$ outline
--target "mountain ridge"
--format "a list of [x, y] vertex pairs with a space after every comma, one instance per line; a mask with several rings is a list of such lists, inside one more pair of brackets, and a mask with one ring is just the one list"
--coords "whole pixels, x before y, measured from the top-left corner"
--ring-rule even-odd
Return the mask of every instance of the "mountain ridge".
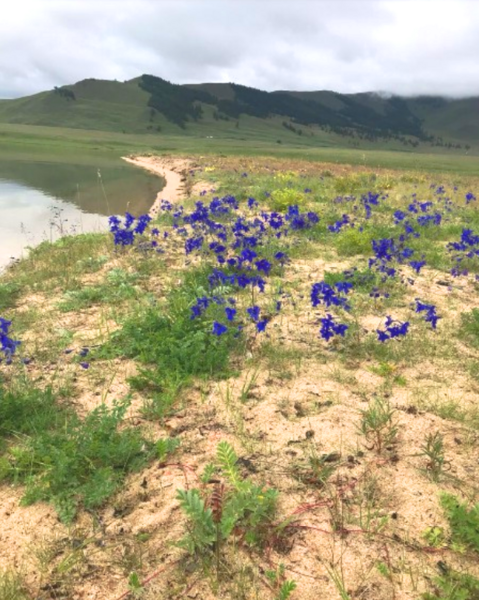
[[175, 84], [153, 75], [142, 76], [122, 82], [89, 78], [75, 83], [21, 98], [0, 100], [0, 123], [9, 123], [117, 131], [127, 133], [173, 133], [181, 135], [201, 135], [204, 129], [219, 131], [230, 131], [246, 119], [251, 125], [264, 126], [282, 136], [287, 135], [331, 136], [346, 140], [352, 145], [367, 141], [390, 140], [413, 148], [421, 144], [427, 144], [468, 149], [471, 143], [479, 143], [479, 97], [455, 99], [441, 96], [402, 96], [377, 92], [364, 92], [356, 94], [344, 94], [330, 90], [304, 91], [287, 90], [267, 91], [232, 83]]

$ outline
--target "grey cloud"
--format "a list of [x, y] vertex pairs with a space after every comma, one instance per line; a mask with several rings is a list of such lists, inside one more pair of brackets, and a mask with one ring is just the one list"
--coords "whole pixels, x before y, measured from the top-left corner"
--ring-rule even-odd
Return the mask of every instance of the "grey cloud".
[[179, 83], [210, 81], [233, 81], [265, 89], [331, 89], [343, 92], [379, 90], [405, 94], [440, 94], [457, 96], [479, 94], [479, 4], [465, 0], [116, 0], [18, 0], [5, 6], [0, 24], [0, 97], [20, 96], [90, 77], [125, 80], [148, 72]]

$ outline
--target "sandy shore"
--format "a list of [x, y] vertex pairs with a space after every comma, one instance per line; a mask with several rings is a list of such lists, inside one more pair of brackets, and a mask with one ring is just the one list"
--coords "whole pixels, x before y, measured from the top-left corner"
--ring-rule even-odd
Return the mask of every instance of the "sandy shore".
[[126, 157], [122, 157], [125, 161], [137, 166], [145, 169], [166, 179], [166, 185], [158, 194], [154, 203], [149, 212], [150, 216], [155, 217], [158, 213], [160, 203], [163, 199], [171, 202], [175, 202], [186, 197], [186, 192], [184, 184], [185, 178], [185, 172], [190, 168], [190, 162], [186, 159], [168, 157], [146, 156], [130, 156]]

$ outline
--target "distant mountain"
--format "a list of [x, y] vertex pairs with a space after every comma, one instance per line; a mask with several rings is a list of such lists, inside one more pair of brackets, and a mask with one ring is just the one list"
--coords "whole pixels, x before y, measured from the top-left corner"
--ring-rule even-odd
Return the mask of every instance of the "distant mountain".
[[309, 92], [283, 91], [268, 92], [232, 83], [226, 84], [213, 83], [177, 85], [151, 75], [143, 75], [135, 79], [123, 82], [89, 79], [24, 98], [0, 101], [0, 122], [66, 127], [134, 133], [171, 133], [194, 135], [209, 132], [213, 134], [239, 129], [241, 121], [247, 120], [249, 134], [254, 134], [254, 126], [268, 129], [269, 135], [281, 137], [290, 135], [329, 136], [347, 139], [350, 146], [364, 142], [393, 141], [413, 148], [421, 144], [469, 149], [470, 144], [479, 143], [479, 97], [455, 100], [438, 97], [412, 97], [388, 96], [374, 93], [342, 94], [331, 91], [313, 91]]

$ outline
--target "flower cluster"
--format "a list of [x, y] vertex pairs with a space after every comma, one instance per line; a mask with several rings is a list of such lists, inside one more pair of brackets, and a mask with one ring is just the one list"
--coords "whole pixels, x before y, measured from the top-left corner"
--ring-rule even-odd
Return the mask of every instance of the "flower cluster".
[[334, 318], [331, 314], [327, 314], [326, 317], [320, 319], [321, 327], [319, 332], [321, 337], [327, 341], [335, 335], [339, 335], [344, 336], [348, 328], [347, 324], [343, 324], [335, 322]]
[[347, 295], [353, 286], [351, 282], [337, 282], [333, 287], [323, 281], [323, 282], [313, 284], [310, 294], [312, 306], [315, 307], [323, 303], [326, 307], [335, 306], [348, 310], [351, 308], [347, 302], [347, 298], [341, 294]]
[[437, 322], [441, 317], [437, 315], [435, 306], [431, 304], [427, 304], [418, 299], [416, 299], [415, 313], [416, 312], [418, 313], [425, 312], [424, 319], [426, 322], [430, 322], [433, 329], [436, 329], [437, 325]]
[[351, 225], [351, 220], [348, 214], [343, 214], [340, 220], [336, 221], [333, 225], [328, 225], [328, 230], [333, 233], [339, 233], [343, 227], [348, 226], [346, 225]]
[[405, 336], [407, 334], [409, 326], [409, 322], [401, 322], [397, 320], [393, 320], [391, 316], [387, 316], [384, 330], [377, 329], [378, 339], [380, 342], [384, 342], [390, 339], [401, 336]]
[[453, 276], [468, 275], [468, 270], [462, 267], [462, 262], [466, 259], [470, 259], [479, 256], [479, 235], [477, 235], [470, 229], [463, 229], [460, 242], [452, 242], [447, 245], [447, 248], [451, 255], [452, 260], [456, 262], [456, 266], [452, 268], [451, 273]]
[[0, 316], [0, 350], [4, 353], [6, 360], [6, 364], [11, 364], [13, 355], [21, 342], [13, 339], [9, 336], [9, 330], [11, 326], [11, 321], [7, 320]]
[[114, 237], [114, 244], [117, 246], [126, 246], [133, 245], [136, 235], [142, 235], [145, 231], [152, 218], [146, 214], [136, 218], [127, 211], [125, 214], [124, 223], [118, 216], [109, 216], [109, 228]]

